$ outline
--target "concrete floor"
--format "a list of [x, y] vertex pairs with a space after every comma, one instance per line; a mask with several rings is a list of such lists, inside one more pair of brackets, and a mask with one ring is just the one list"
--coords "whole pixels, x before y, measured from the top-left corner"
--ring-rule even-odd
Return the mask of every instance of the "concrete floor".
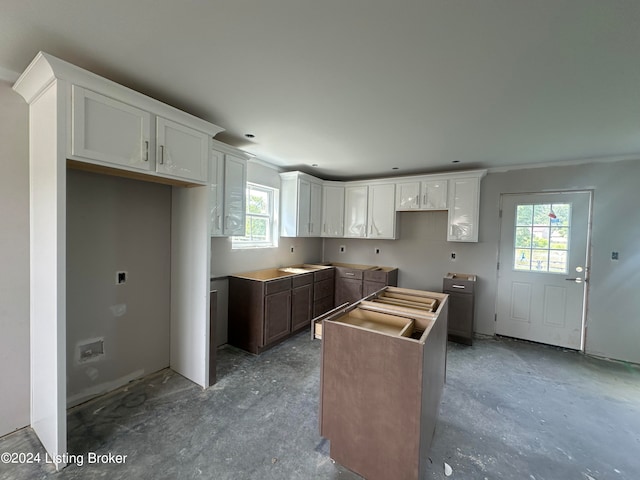
[[[356, 479], [361, 478], [330, 461], [328, 443], [319, 436], [317, 419], [320, 341], [311, 342], [306, 332], [257, 357], [227, 346], [218, 355], [218, 384], [205, 391], [168, 369], [133, 383], [126, 388], [72, 409], [69, 413], [69, 453], [82, 457], [83, 466], [72, 464], [56, 475], [52, 466], [43, 462], [23, 465], [0, 464], [0, 479], [119, 479], [142, 478], [167, 479]], [[449, 343], [447, 380], [427, 478], [444, 479], [444, 461], [453, 468], [452, 479], [599, 480], [640, 479], [640, 367], [586, 357], [575, 352], [505, 339], [479, 339], [472, 348]], [[0, 452], [44, 453], [34, 433], [28, 428], [0, 438]], [[88, 452], [128, 455], [124, 464], [88, 464]]]

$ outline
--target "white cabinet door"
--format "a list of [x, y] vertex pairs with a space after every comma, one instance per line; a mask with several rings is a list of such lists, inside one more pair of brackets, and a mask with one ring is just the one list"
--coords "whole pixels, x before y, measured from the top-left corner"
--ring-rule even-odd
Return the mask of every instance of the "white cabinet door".
[[298, 194], [297, 203], [298, 201], [297, 210], [298, 214], [297, 223], [298, 226], [297, 231], [297, 237], [306, 237], [310, 236], [310, 218], [311, 196], [311, 183], [302, 179], [298, 179]]
[[420, 182], [412, 182], [408, 183], [400, 183], [396, 184], [396, 199], [395, 208], [399, 211], [416, 210], [421, 208], [420, 195]]
[[395, 184], [384, 184], [380, 185], [373, 185], [369, 186], [368, 199], [368, 227], [367, 238], [378, 238], [395, 239], [396, 223], [395, 196]]
[[165, 118], [157, 117], [157, 139], [156, 172], [193, 181], [205, 182], [208, 180], [208, 135]]
[[422, 189], [421, 204], [421, 209], [434, 210], [443, 210], [447, 208], [447, 192], [448, 180], [427, 181], [423, 181], [421, 185]]
[[310, 224], [309, 231], [309, 235], [315, 237], [321, 236], [322, 214], [322, 197], [323, 193], [321, 184], [312, 182], [310, 185], [310, 209], [309, 220]]
[[324, 185], [322, 195], [322, 237], [342, 237], [344, 233], [344, 221], [345, 199], [345, 187], [329, 185]]
[[151, 139], [151, 115], [145, 111], [124, 103], [74, 85], [72, 89], [72, 156], [123, 166], [127, 169], [147, 171], [151, 170], [151, 164], [149, 156], [149, 143]]
[[209, 218], [211, 230], [211, 236], [223, 236], [224, 198], [223, 199], [224, 187], [223, 183], [224, 179], [224, 154], [213, 150], [210, 160], [209, 169], [210, 205], [210, 216]]
[[448, 230], [447, 241], [472, 242], [478, 242], [479, 192], [480, 178], [476, 177], [469, 178], [458, 178], [449, 180], [449, 193]]
[[321, 235], [322, 211], [322, 185], [321, 180], [301, 172], [288, 172], [280, 174], [281, 180], [280, 196], [281, 200], [280, 209], [280, 224], [281, 236], [290, 237], [316, 237]]
[[226, 236], [241, 236], [245, 235], [245, 216], [246, 194], [246, 160], [227, 154], [225, 157], [224, 180], [224, 207], [223, 234]]
[[367, 234], [367, 216], [368, 186], [347, 186], [345, 189], [345, 226], [344, 237], [366, 238]]

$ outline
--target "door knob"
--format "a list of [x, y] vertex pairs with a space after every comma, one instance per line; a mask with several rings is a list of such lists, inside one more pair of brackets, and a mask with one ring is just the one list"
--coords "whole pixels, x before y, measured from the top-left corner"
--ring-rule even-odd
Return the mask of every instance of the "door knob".
[[583, 279], [579, 277], [575, 277], [577, 278], [567, 278], [564, 280], [570, 281], [574, 281], [576, 283], [580, 283], [585, 282], [586, 284], [587, 280], [585, 279]]

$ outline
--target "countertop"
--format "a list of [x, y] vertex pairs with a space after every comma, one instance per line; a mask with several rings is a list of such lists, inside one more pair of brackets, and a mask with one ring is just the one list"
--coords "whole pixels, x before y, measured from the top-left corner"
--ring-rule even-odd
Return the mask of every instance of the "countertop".
[[396, 267], [386, 267], [366, 265], [335, 262], [320, 262], [316, 263], [308, 263], [276, 268], [265, 269], [234, 274], [230, 276], [265, 282], [300, 274], [312, 273], [317, 271], [334, 267], [340, 267], [366, 271], [392, 271]]

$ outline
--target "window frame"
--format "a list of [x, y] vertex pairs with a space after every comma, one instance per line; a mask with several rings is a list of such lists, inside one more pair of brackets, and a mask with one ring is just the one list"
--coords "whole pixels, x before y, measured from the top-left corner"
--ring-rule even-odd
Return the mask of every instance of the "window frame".
[[[536, 273], [562, 275], [567, 275], [569, 270], [570, 238], [572, 228], [571, 221], [571, 215], [573, 208], [572, 202], [542, 203], [531, 203], [528, 202], [516, 205], [513, 234], [513, 262], [511, 267], [514, 272], [523, 273]], [[554, 207], [566, 207], [567, 211], [566, 224], [554, 226], [554, 220], [549, 220], [548, 223], [536, 223], [535, 214], [536, 207], [548, 207], [550, 211], [549, 218], [556, 218], [554, 213]], [[554, 227], [558, 232], [562, 230], [566, 231], [566, 244], [565, 248], [553, 248], [551, 241]], [[551, 256], [553, 252], [564, 252], [565, 261], [564, 264], [565, 270], [551, 269]], [[526, 224], [518, 222], [518, 210], [520, 206], [525, 207], [531, 207], [531, 221]], [[534, 268], [534, 261], [533, 256], [535, 252], [546, 252], [546, 269], [538, 268]], [[518, 245], [519, 229], [530, 229], [530, 241], [528, 246]], [[518, 267], [518, 251], [525, 251], [529, 251], [529, 268]], [[547, 230], [547, 246], [535, 245], [536, 230]]]
[[[279, 189], [265, 185], [252, 182], [246, 182], [246, 189], [245, 224], [246, 226], [251, 218], [267, 219], [267, 230], [270, 238], [266, 240], [257, 240], [250, 238], [249, 227], [245, 228], [245, 236], [232, 236], [232, 250], [271, 248], [277, 248], [279, 241], [278, 213], [279, 211]], [[249, 213], [251, 192], [252, 190], [268, 194], [268, 213]]]

